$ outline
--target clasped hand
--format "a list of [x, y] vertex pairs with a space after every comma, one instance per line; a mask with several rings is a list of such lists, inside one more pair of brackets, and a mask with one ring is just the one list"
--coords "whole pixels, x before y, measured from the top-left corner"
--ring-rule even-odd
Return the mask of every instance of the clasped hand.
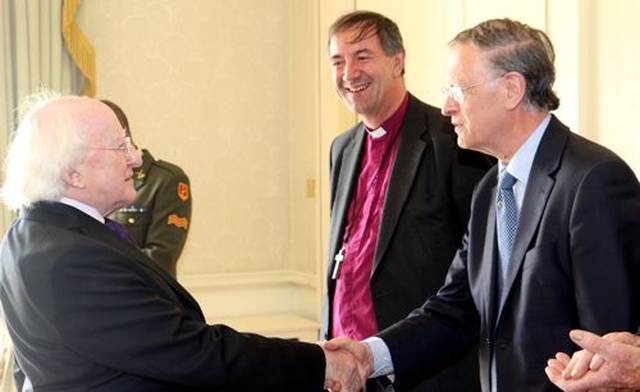
[[373, 371], [373, 359], [371, 351], [368, 345], [345, 337], [340, 337], [321, 343], [325, 354], [326, 359], [325, 388], [335, 392], [356, 392], [362, 389], [368, 377]]
[[558, 352], [553, 359], [549, 360], [545, 371], [550, 380], [565, 392], [608, 391], [635, 391], [640, 389], [640, 337], [627, 332], [614, 332], [601, 337], [589, 332], [581, 330], [575, 330], [570, 332], [570, 338], [583, 349], [574, 353], [571, 357], [566, 353]]

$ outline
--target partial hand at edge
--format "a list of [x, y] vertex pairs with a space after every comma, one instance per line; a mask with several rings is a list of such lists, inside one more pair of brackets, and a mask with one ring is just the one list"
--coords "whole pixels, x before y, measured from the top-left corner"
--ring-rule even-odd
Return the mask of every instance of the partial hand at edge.
[[571, 339], [583, 349], [574, 353], [572, 357], [565, 353], [557, 353], [555, 358], [549, 360], [545, 371], [550, 380], [564, 391], [570, 392], [622, 390], [635, 390], [640, 387], [640, 337], [627, 332], [621, 332], [611, 333], [601, 337], [589, 332], [580, 330], [573, 330], [570, 334]]

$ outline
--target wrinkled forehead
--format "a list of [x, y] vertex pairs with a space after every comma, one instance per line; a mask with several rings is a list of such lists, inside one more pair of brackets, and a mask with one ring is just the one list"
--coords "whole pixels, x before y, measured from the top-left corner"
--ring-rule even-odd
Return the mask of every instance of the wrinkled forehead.
[[473, 78], [480, 75], [490, 74], [493, 70], [489, 54], [474, 44], [469, 42], [459, 43], [451, 45], [449, 49], [447, 65], [446, 69], [447, 79], [451, 80], [460, 81], [459, 79], [466, 79]]

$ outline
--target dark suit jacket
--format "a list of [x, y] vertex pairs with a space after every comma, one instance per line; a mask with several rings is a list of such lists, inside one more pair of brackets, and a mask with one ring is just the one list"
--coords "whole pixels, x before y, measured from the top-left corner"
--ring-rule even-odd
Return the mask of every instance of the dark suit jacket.
[[[370, 285], [377, 324], [382, 329], [405, 317], [412, 310], [419, 306], [443, 284], [445, 275], [466, 228], [473, 186], [494, 163], [487, 156], [457, 147], [455, 134], [448, 119], [442, 116], [439, 109], [423, 103], [411, 95], [400, 132], [398, 148], [383, 208]], [[350, 202], [358, 180], [359, 170], [366, 134], [362, 124], [358, 125], [336, 138], [331, 147], [331, 229], [329, 243], [328, 284], [322, 318], [323, 337], [328, 338], [335, 283], [331, 278], [333, 258], [341, 246]], [[472, 385], [478, 385], [475, 354], [470, 354], [467, 362], [430, 381], [421, 391], [474, 390]]]
[[134, 184], [136, 191], [136, 198], [132, 205], [126, 206], [112, 213], [109, 218], [115, 220], [125, 226], [141, 250], [175, 278], [177, 270], [177, 263], [185, 244], [191, 222], [192, 201], [189, 178], [181, 168], [171, 163], [161, 160], [156, 160], [148, 150], [142, 150], [142, 165], [134, 170]]
[[324, 356], [320, 347], [314, 344], [264, 338], [256, 335], [239, 333], [223, 325], [207, 325], [198, 305], [185, 289], [136, 248], [126, 243], [104, 225], [75, 208], [59, 203], [41, 202], [23, 212], [7, 233], [0, 251], [0, 292], [3, 310], [14, 345], [17, 363], [37, 391], [91, 391], [120, 392], [281, 390], [286, 391], [321, 391], [324, 380]]
[[534, 159], [521, 210], [511, 261], [502, 298], [496, 299], [495, 193], [497, 169], [491, 170], [479, 184], [474, 194], [468, 232], [448, 272], [447, 282], [439, 292], [408, 318], [380, 334], [390, 348], [399, 386], [419, 379], [423, 371], [463, 345], [480, 337], [479, 360], [483, 391], [489, 391], [491, 351], [495, 351], [499, 391], [535, 392], [556, 390], [544, 374], [547, 359], [553, 357], [557, 351], [573, 352], [576, 348], [567, 337], [570, 329], [581, 328], [600, 333], [617, 330], [637, 331], [640, 319], [640, 189], [633, 171], [612, 152], [573, 133], [553, 116]]

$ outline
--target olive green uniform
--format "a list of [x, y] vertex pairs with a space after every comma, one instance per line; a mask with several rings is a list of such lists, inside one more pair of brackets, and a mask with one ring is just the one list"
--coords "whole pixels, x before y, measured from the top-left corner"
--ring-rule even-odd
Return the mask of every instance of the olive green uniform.
[[148, 256], [174, 277], [176, 277], [176, 268], [178, 259], [184, 247], [191, 221], [192, 202], [189, 178], [182, 169], [175, 165], [161, 160], [155, 160], [148, 150], [142, 150], [142, 165], [134, 170], [134, 181], [137, 194], [134, 204], [122, 208], [111, 214], [110, 218], [120, 223], [126, 227], [136, 243]]

